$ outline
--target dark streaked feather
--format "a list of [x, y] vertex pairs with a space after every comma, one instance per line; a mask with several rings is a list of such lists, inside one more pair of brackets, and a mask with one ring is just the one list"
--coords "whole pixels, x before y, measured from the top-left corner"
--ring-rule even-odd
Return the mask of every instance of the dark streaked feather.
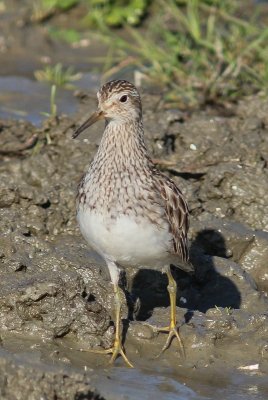
[[[161, 196], [164, 201], [164, 205], [166, 214], [170, 227], [170, 231], [173, 237], [172, 241], [174, 253], [177, 254], [182, 261], [187, 264], [189, 263], [189, 252], [187, 239], [187, 235], [189, 227], [189, 211], [188, 206], [181, 192], [174, 182], [161, 173], [155, 169], [154, 173], [156, 177], [159, 191]], [[190, 263], [187, 269], [191, 269]]]

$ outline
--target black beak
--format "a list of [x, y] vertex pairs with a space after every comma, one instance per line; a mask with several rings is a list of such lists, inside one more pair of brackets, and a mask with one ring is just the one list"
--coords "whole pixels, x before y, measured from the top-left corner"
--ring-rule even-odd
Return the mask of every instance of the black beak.
[[105, 118], [103, 111], [97, 111], [95, 112], [94, 112], [88, 120], [87, 120], [79, 127], [73, 132], [72, 138], [74, 139], [76, 138], [85, 130], [99, 120]]

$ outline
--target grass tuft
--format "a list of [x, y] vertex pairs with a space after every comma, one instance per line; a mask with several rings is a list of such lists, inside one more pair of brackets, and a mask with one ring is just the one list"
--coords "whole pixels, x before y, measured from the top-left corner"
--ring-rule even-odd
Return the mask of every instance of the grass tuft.
[[35, 78], [39, 81], [43, 81], [48, 82], [58, 87], [63, 87], [69, 89], [73, 89], [74, 85], [70, 83], [81, 78], [81, 74], [79, 73], [74, 73], [74, 69], [71, 67], [64, 69], [63, 65], [59, 63], [54, 66], [47, 66], [42, 70], [36, 70], [34, 74]]
[[[268, 26], [256, 11], [252, 16], [247, 8], [249, 3], [241, 0], [38, 0], [46, 9], [67, 10], [71, 7], [80, 5], [88, 12], [81, 22], [85, 26], [96, 26], [100, 38], [110, 46], [103, 64], [104, 77], [108, 78], [111, 74], [118, 73], [125, 68], [134, 68], [138, 75], [162, 86], [167, 100], [178, 102], [182, 105], [196, 107], [209, 103], [220, 103], [233, 102], [244, 96], [261, 91], [268, 93]], [[37, 79], [52, 82], [58, 86], [67, 85], [78, 77], [71, 69], [64, 70], [60, 64], [54, 67], [48, 67], [43, 71], [36, 71]], [[58, 39], [63, 38], [71, 43], [78, 42], [81, 34], [72, 29], [63, 31], [51, 28], [50, 34]], [[110, 28], [124, 26], [124, 34], [120, 30]], [[144, 23], [137, 29], [136, 25], [140, 24], [145, 19]], [[255, 4], [254, 11], [259, 8]]]
[[146, 31], [126, 26], [129, 38], [125, 39], [119, 36], [117, 32], [109, 29], [100, 18], [99, 25], [105, 41], [113, 48], [116, 57], [121, 56], [118, 65], [122, 64], [122, 60], [131, 55], [137, 68], [150, 79], [168, 88], [167, 96], [168, 100], [182, 100], [188, 104], [194, 106], [209, 102], [213, 102], [229, 100], [234, 101], [242, 96], [262, 90], [268, 90], [268, 30], [266, 26], [262, 27], [257, 21], [249, 21], [238, 17], [238, 3], [230, 0], [221, 1], [215, 0], [208, 1], [196, 0], [155, 0], [154, 4], [158, 7], [148, 24]]

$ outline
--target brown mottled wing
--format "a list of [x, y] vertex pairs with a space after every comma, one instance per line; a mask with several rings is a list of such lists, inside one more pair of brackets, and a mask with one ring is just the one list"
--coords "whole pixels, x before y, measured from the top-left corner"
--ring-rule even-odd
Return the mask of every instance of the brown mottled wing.
[[[178, 255], [183, 262], [183, 264], [189, 264], [189, 252], [187, 239], [187, 235], [189, 227], [189, 211], [188, 206], [181, 192], [174, 182], [165, 176], [158, 172], [158, 179], [160, 194], [163, 200], [166, 214], [170, 227], [170, 231], [173, 237], [172, 242], [174, 254]], [[190, 271], [192, 267], [190, 263], [186, 269]]]
[[77, 187], [76, 204], [76, 206], [77, 210], [79, 205], [85, 204], [86, 200], [86, 194], [84, 190], [85, 176], [86, 178], [87, 173], [84, 173], [81, 178]]

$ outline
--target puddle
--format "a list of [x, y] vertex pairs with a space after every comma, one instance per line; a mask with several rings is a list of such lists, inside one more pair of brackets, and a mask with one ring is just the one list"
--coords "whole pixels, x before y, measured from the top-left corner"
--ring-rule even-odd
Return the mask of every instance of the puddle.
[[222, 388], [220, 375], [218, 381], [211, 385], [206, 386], [203, 384], [199, 384], [191, 380], [183, 381], [185, 380], [174, 373], [172, 377], [164, 370], [159, 369], [156, 371], [152, 370], [131, 370], [124, 368], [114, 368], [108, 376], [99, 376], [94, 382], [100, 390], [101, 395], [110, 400], [133, 400], [140, 399], [147, 400], [151, 399], [158, 400], [162, 399], [171, 400], [206, 400], [210, 399], [247, 400], [262, 400], [267, 398], [268, 391], [261, 388], [265, 384], [266, 378], [260, 377], [241, 375], [235, 373], [230, 383], [226, 386]]
[[[37, 126], [41, 125], [42, 120], [46, 118], [42, 113], [50, 113], [50, 86], [49, 84], [37, 82], [25, 77], [15, 76], [0, 76], [0, 118], [9, 119], [21, 119], [29, 121]], [[59, 114], [68, 114], [77, 112], [78, 102], [73, 94], [73, 90], [67, 90], [62, 88], [58, 88], [56, 94], [56, 101], [57, 109]], [[96, 91], [99, 86], [100, 79], [98, 75], [90, 74], [83, 74], [80, 80], [76, 82], [76, 88], [87, 91], [92, 90]]]
[[158, 361], [145, 361], [144, 366], [132, 369], [117, 366], [111, 367], [97, 367], [89, 354], [68, 350], [65, 341], [45, 341], [8, 333], [8, 335], [3, 337], [0, 353], [7, 352], [16, 364], [34, 365], [46, 372], [52, 370], [66, 370], [70, 376], [81, 374], [93, 384], [99, 394], [108, 400], [134, 400], [138, 399], [149, 400], [207, 400], [211, 399], [246, 400], [265, 400], [268, 395], [268, 380], [264, 374], [256, 373], [241, 373], [235, 369], [231, 374], [230, 371], [207, 368], [203, 370], [184, 367], [172, 368], [159, 365]]
[[169, 400], [206, 400], [207, 398], [199, 395], [193, 391], [193, 390], [177, 380], [168, 377], [159, 371], [156, 373], [152, 371], [148, 373], [142, 370], [131, 370], [124, 368], [114, 368], [108, 376], [101, 376], [93, 380], [97, 387], [100, 387], [100, 394], [110, 400], [134, 400], [138, 399], [149, 400], [160, 400], [164, 399]]

